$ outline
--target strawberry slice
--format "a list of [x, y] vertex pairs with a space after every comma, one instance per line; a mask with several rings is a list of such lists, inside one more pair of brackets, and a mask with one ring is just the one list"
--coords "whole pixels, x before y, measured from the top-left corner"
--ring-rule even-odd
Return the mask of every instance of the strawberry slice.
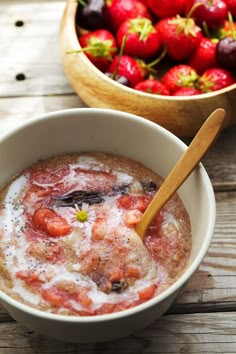
[[70, 233], [72, 228], [71, 227], [64, 218], [63, 218], [54, 211], [50, 209], [46, 208], [38, 208], [33, 215], [32, 221], [35, 228], [43, 232], [52, 237], [57, 237], [64, 236]]

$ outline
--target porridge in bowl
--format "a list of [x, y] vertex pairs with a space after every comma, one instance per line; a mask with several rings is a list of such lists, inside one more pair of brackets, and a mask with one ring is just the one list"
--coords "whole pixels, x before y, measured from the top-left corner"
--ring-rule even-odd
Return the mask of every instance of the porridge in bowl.
[[79, 154], [60, 155], [37, 163], [26, 169], [13, 179], [8, 184], [0, 193], [0, 289], [17, 300], [35, 308], [48, 312], [68, 315], [91, 316], [116, 312], [136, 306], [158, 295], [170, 286], [181, 275], [187, 264], [191, 249], [191, 229], [188, 213], [176, 193], [170, 200], [150, 225], [144, 243], [135, 232], [135, 227], [162, 182], [162, 178], [140, 163], [120, 156], [102, 153], [77, 153]]

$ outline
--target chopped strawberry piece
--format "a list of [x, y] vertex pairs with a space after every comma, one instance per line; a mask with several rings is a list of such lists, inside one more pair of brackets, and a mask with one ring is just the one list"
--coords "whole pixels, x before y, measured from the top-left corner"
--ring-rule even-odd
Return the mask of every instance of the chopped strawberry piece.
[[88, 307], [92, 305], [93, 303], [92, 299], [86, 294], [86, 291], [79, 291], [79, 293], [77, 297], [77, 301], [83, 305], [84, 307]]
[[128, 278], [134, 278], [139, 279], [141, 275], [139, 269], [133, 266], [129, 265], [128, 265], [125, 270], [125, 276]]
[[143, 301], [146, 301], [150, 299], [154, 296], [156, 288], [157, 288], [156, 284], [152, 284], [146, 288], [142, 289], [143, 290], [138, 291], [139, 299]]
[[70, 233], [71, 229], [71, 227], [64, 218], [63, 218], [54, 211], [50, 209], [46, 208], [40, 208], [35, 211], [35, 212], [33, 216], [33, 223], [35, 227], [36, 228], [41, 231], [45, 232], [47, 234], [52, 237], [57, 237], [64, 236]]
[[124, 276], [124, 274], [123, 270], [119, 269], [115, 270], [114, 269], [111, 273], [110, 278], [109, 276], [109, 281], [112, 282], [121, 280]]
[[16, 272], [16, 277], [19, 279], [23, 280], [26, 284], [30, 286], [31, 285], [36, 285], [43, 282], [39, 275], [35, 272], [30, 270], [31, 271], [20, 271]]
[[151, 201], [152, 198], [150, 196], [144, 195], [135, 196], [129, 195], [125, 195], [123, 196], [119, 197], [117, 201], [120, 207], [121, 207], [128, 210], [132, 210], [136, 209], [142, 212], [144, 212]]
[[140, 221], [142, 214], [139, 210], [129, 210], [125, 212], [124, 217], [124, 222], [127, 227], [132, 227], [134, 226]]
[[42, 290], [41, 294], [44, 299], [54, 306], [61, 307], [64, 301], [64, 298], [62, 294], [54, 287], [50, 287], [52, 288], [49, 288]]
[[37, 241], [32, 241], [29, 245], [26, 251], [28, 255], [33, 257], [41, 261], [46, 261], [54, 263], [61, 260], [63, 257], [63, 250], [61, 246], [56, 242], [49, 241], [45, 240], [35, 240]]

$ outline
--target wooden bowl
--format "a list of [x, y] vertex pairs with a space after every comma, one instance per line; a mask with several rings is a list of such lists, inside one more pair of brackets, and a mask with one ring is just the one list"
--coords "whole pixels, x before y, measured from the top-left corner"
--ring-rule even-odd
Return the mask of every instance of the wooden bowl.
[[71, 85], [75, 91], [88, 106], [100, 108], [109, 108], [124, 111], [138, 115], [154, 122], [164, 127], [179, 137], [190, 136], [195, 135], [198, 130], [210, 113], [217, 108], [222, 108], [226, 110], [227, 116], [225, 127], [236, 124], [236, 84], [214, 92], [200, 95], [185, 97], [179, 97], [155, 95], [138, 91], [122, 85], [109, 78], [96, 68], [89, 60], [84, 53], [74, 54], [65, 54], [69, 50], [78, 50], [81, 48], [79, 44], [75, 19], [78, 3], [74, 0], [67, 0], [65, 9], [61, 23], [60, 34], [60, 50], [65, 73]]

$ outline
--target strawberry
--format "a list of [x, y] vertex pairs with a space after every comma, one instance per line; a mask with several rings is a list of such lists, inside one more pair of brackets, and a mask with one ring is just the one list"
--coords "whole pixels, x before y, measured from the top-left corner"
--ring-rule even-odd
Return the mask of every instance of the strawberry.
[[147, 5], [154, 14], [160, 18], [171, 17], [175, 16], [179, 14], [183, 14], [185, 11], [186, 6], [189, 0], [174, 0], [176, 1], [170, 0], [158, 0], [160, 1], [154, 0], [146, 0]]
[[184, 87], [179, 89], [173, 93], [173, 96], [190, 96], [197, 95], [202, 93], [201, 91], [193, 87]]
[[198, 46], [189, 59], [187, 63], [191, 66], [196, 70], [198, 74], [202, 74], [205, 70], [211, 67], [215, 67], [216, 65], [216, 52], [217, 40], [210, 39], [203, 36]]
[[188, 59], [199, 44], [202, 38], [202, 33], [201, 28], [196, 25], [193, 19], [189, 18], [183, 18], [178, 16], [173, 18], [166, 18], [161, 20], [156, 24], [156, 28], [159, 33], [161, 42], [163, 46], [166, 45], [167, 47], [167, 54], [173, 59], [177, 61], [182, 61]]
[[157, 31], [150, 20], [146, 18], [140, 18], [129, 19], [121, 24], [118, 29], [116, 36], [118, 46], [121, 47], [124, 36], [126, 36], [124, 48], [123, 53], [131, 56], [138, 57], [142, 59], [146, 59], [154, 55], [158, 50], [160, 46], [160, 42], [159, 37]]
[[166, 88], [164, 84], [163, 84], [159, 81], [153, 78], [150, 78], [146, 80], [140, 82], [134, 86], [134, 89], [144, 92], [152, 94], [165, 95], [170, 95], [170, 93], [168, 89]]
[[106, 16], [111, 27], [115, 30], [116, 30], [119, 25], [123, 22], [131, 18], [145, 17], [151, 19], [151, 16], [149, 11], [147, 7], [142, 1], [136, 0], [106, 0]]
[[166, 72], [162, 78], [161, 82], [167, 87], [171, 93], [171, 94], [178, 90], [179, 88], [188, 87], [195, 87], [199, 77], [195, 70], [191, 67], [183, 64], [181, 65], [174, 66]]
[[107, 72], [112, 73], [116, 73], [121, 76], [124, 76], [128, 81], [130, 85], [130, 86], [134, 87], [137, 83], [143, 80], [147, 73], [147, 70], [143, 61], [134, 59], [133, 57], [127, 55], [123, 55], [121, 56], [116, 56], [110, 65], [107, 70]]
[[82, 50], [72, 50], [66, 53], [78, 53], [83, 51], [90, 60], [99, 70], [104, 71], [106, 70], [116, 53], [117, 49], [116, 41], [113, 35], [109, 31], [102, 29], [98, 30], [92, 31], [80, 36], [79, 40]]
[[235, 83], [235, 79], [234, 77], [229, 71], [219, 68], [215, 67], [217, 68], [211, 68], [205, 71], [199, 79], [198, 84], [198, 86], [202, 92], [210, 92], [218, 90], [231, 85]]

